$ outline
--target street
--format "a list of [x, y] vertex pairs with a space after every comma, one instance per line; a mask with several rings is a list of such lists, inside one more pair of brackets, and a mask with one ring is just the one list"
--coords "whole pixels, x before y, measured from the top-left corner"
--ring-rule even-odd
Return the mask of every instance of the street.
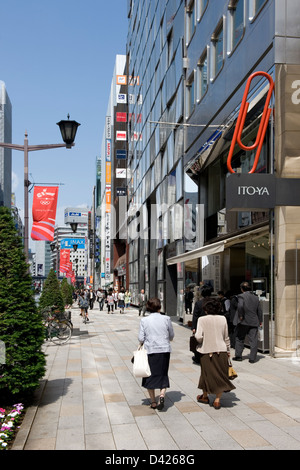
[[140, 319], [136, 309], [127, 309], [125, 314], [100, 312], [96, 302], [95, 309], [89, 312], [90, 322], [83, 325], [78, 308], [72, 308], [73, 335], [69, 343], [59, 346], [45, 342], [45, 351], [47, 355], [47, 373], [40, 390], [37, 405], [30, 409], [14, 444], [14, 449], [37, 450], [67, 450], [146, 451], [253, 450], [300, 450], [300, 363], [292, 359], [274, 359], [267, 355], [258, 354], [258, 361], [254, 364], [248, 363], [248, 350], [244, 351], [243, 362], [233, 364], [239, 376], [234, 382], [236, 390], [222, 396], [220, 410], [215, 410], [211, 405], [214, 397], [210, 397], [210, 405], [196, 403], [200, 367], [192, 362], [192, 354], [189, 350], [190, 329], [173, 319], [175, 337], [173, 342], [169, 374], [171, 387], [167, 391], [164, 410], [160, 412], [150, 409], [147, 390], [141, 387], [141, 379], [133, 378], [131, 357], [138, 344], [137, 337]]

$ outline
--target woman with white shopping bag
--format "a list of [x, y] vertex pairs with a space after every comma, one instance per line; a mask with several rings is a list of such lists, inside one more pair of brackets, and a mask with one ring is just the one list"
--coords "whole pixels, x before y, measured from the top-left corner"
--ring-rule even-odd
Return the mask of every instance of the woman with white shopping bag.
[[[161, 304], [159, 298], [151, 298], [147, 303], [146, 311], [151, 314], [141, 319], [138, 338], [147, 352], [149, 365], [151, 373], [150, 377], [143, 377], [142, 382], [142, 386], [148, 390], [151, 402], [151, 408], [161, 410], [164, 408], [164, 401], [166, 390], [170, 386], [169, 382], [168, 373], [171, 349], [170, 342], [174, 337], [174, 331], [170, 317], [166, 316], [160, 314]], [[155, 397], [155, 388], [160, 390], [159, 402], [157, 403]]]

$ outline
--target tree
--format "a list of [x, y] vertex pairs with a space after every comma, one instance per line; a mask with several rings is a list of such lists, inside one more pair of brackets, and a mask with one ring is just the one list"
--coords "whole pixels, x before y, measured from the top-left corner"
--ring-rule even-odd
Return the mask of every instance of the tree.
[[45, 330], [41, 316], [37, 310], [32, 287], [32, 279], [29, 272], [25, 257], [21, 238], [18, 236], [10, 210], [5, 207], [0, 207], [0, 344], [5, 351], [5, 359], [0, 366], [0, 392], [16, 395], [31, 393], [39, 384], [39, 380], [44, 376], [46, 360], [42, 348], [45, 337]]
[[73, 290], [71, 285], [68, 283], [67, 278], [63, 278], [62, 282], [61, 283], [61, 290], [63, 298], [64, 304], [65, 305], [72, 305], [73, 300], [72, 298], [72, 294]]
[[64, 302], [59, 282], [53, 269], [51, 269], [45, 282], [42, 293], [40, 297], [39, 304], [39, 309], [40, 311], [45, 308], [49, 307], [56, 306], [59, 311], [64, 312]]

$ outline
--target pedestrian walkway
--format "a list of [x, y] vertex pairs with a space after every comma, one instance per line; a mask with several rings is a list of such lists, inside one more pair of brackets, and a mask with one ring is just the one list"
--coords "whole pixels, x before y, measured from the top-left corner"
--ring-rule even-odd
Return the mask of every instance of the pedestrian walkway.
[[14, 449], [37, 450], [104, 450], [109, 451], [132, 450], [166, 450], [170, 451], [205, 450], [300, 450], [300, 363], [292, 359], [275, 359], [260, 353], [256, 364], [250, 364], [247, 359], [248, 351], [244, 351], [244, 361], [233, 364], [239, 375], [235, 382], [236, 390], [222, 396], [220, 411], [211, 406], [196, 402], [200, 367], [192, 362], [192, 354], [189, 350], [190, 329], [180, 323], [177, 319], [173, 320], [175, 335], [173, 343], [169, 373], [170, 387], [167, 392], [164, 410], [158, 411], [150, 408], [147, 390], [141, 388], [141, 379], [136, 379], [132, 374], [131, 356], [138, 344], [137, 338], [140, 318], [136, 309], [128, 309], [121, 315], [118, 310], [113, 315], [95, 309], [89, 312], [90, 322], [83, 325], [78, 308], [72, 308], [72, 319], [74, 326], [73, 336], [67, 344], [58, 346], [50, 342], [44, 344], [47, 357], [47, 373], [39, 391], [37, 406], [29, 409], [15, 442]]

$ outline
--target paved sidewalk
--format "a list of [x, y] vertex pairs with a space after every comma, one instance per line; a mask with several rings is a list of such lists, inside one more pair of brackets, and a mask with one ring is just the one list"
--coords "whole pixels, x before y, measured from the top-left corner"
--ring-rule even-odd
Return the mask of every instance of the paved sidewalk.
[[69, 343], [58, 347], [52, 343], [44, 343], [47, 356], [47, 373], [39, 391], [37, 406], [29, 409], [16, 439], [14, 449], [37, 450], [153, 450], [183, 451], [192, 450], [300, 450], [300, 362], [290, 359], [275, 359], [260, 353], [256, 364], [250, 364], [247, 359], [248, 351], [244, 350], [245, 360], [233, 364], [239, 375], [235, 382], [236, 390], [222, 396], [221, 410], [215, 410], [212, 406], [196, 403], [200, 367], [192, 363], [192, 354], [189, 350], [190, 329], [173, 320], [175, 336], [173, 343], [169, 373], [171, 387], [167, 392], [164, 411], [150, 410], [148, 392], [140, 386], [141, 380], [133, 377], [130, 359], [138, 343], [137, 338], [140, 318], [136, 309], [130, 309], [122, 316], [119, 311], [111, 315], [96, 309], [89, 312], [90, 321], [87, 325], [82, 323], [78, 308], [72, 308], [72, 319], [74, 326], [73, 335]]

